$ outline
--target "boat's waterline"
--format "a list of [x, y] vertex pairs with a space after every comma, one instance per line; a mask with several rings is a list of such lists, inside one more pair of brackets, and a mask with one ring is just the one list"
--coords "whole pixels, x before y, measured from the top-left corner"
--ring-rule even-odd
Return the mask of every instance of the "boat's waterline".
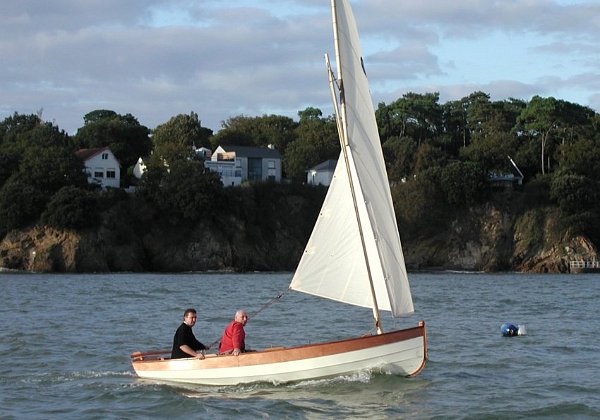
[[148, 359], [139, 353], [134, 353], [132, 363], [139, 378], [205, 385], [234, 385], [256, 382], [287, 382], [343, 375], [363, 370], [374, 369], [388, 373], [406, 376], [416, 375], [424, 366], [427, 355], [426, 346], [425, 327], [422, 323], [417, 327], [383, 334], [333, 342], [289, 348], [277, 348], [256, 352], [244, 353], [239, 356], [221, 356], [209, 355], [205, 360], [193, 359]]

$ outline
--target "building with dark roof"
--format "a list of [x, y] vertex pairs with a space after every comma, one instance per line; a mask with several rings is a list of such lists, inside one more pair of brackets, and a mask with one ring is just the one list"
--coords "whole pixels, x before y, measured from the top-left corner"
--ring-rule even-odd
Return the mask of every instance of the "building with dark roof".
[[210, 160], [205, 160], [205, 165], [209, 170], [219, 173], [224, 186], [233, 186], [240, 185], [243, 181], [260, 182], [273, 182], [280, 183], [282, 176], [281, 155], [277, 150], [271, 147], [225, 146], [219, 146], [212, 154]]

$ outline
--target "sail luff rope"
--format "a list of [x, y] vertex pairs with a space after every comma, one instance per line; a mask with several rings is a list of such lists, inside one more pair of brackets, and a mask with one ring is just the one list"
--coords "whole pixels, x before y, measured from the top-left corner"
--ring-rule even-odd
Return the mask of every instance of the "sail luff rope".
[[[381, 318], [376, 295], [370, 263], [366, 247], [364, 233], [361, 218], [358, 209], [356, 193], [349, 161], [349, 154], [351, 150], [350, 144], [348, 140], [348, 130], [346, 104], [343, 78], [341, 62], [341, 56], [339, 40], [340, 35], [337, 20], [337, 11], [336, 0], [331, 0], [335, 54], [337, 66], [337, 78], [335, 78], [339, 93], [339, 109], [340, 113], [335, 118], [342, 121], [338, 123], [338, 127], [342, 129], [339, 133], [340, 144], [346, 168], [352, 199], [354, 206], [356, 219], [362, 248], [365, 261], [367, 274], [372, 298], [372, 306], [374, 321], [374, 326], [378, 334], [382, 334], [383, 330], [381, 326]], [[337, 97], [334, 107], [337, 109]], [[331, 75], [330, 77], [330, 86], [331, 84]]]

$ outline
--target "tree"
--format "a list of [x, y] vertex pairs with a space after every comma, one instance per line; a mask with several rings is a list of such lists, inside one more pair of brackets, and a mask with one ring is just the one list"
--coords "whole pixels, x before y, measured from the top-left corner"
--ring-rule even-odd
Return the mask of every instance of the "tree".
[[136, 195], [140, 198], [152, 203], [160, 203], [162, 199], [162, 195], [161, 186], [165, 177], [167, 176], [168, 172], [167, 168], [160, 159], [150, 159], [147, 165], [146, 171], [144, 173], [136, 190]]
[[414, 139], [418, 145], [425, 141], [435, 139], [442, 131], [442, 126], [443, 116], [442, 109], [438, 102], [439, 98], [439, 93], [418, 94], [410, 92], [404, 95], [399, 99], [387, 106], [383, 103], [379, 104], [376, 114], [377, 123], [380, 129], [380, 133], [383, 143], [388, 138], [393, 136], [400, 137], [410, 137]]
[[300, 124], [312, 120], [319, 120], [322, 116], [322, 111], [318, 108], [310, 107], [308, 107], [303, 110], [297, 112], [300, 120]]
[[449, 143], [451, 146], [450, 151], [453, 155], [457, 155], [457, 152], [460, 147], [466, 147], [470, 141], [470, 132], [467, 125], [467, 113], [468, 103], [465, 97], [463, 99], [455, 101], [449, 101], [442, 105], [444, 133], [450, 137]]
[[87, 180], [85, 175], [83, 162], [70, 150], [64, 147], [32, 147], [26, 151], [20, 164], [18, 175], [19, 179], [29, 185], [33, 186], [45, 195], [48, 199], [56, 192], [64, 186], [72, 186], [83, 187], [87, 186]]
[[0, 188], [8, 180], [10, 176], [18, 170], [21, 155], [19, 151], [14, 147], [5, 146], [7, 147], [0, 148]]
[[158, 194], [153, 196], [155, 202], [164, 213], [174, 216], [173, 222], [183, 219], [190, 221], [198, 220], [204, 218], [215, 217], [222, 208], [223, 188], [219, 175], [206, 169], [201, 162], [189, 161], [175, 161], [169, 168], [169, 172], [165, 173], [159, 188]]
[[412, 139], [408, 137], [401, 138], [395, 137], [391, 137], [383, 144], [383, 151], [389, 177], [391, 182], [398, 182], [404, 179], [407, 179], [414, 174], [414, 166], [417, 147], [416, 142]]
[[40, 192], [35, 186], [28, 184], [20, 180], [16, 177], [11, 177], [3, 186], [0, 190], [0, 238], [9, 231], [24, 227], [37, 221], [44, 208], [46, 202], [45, 195]]
[[241, 115], [233, 117], [222, 123], [222, 129], [215, 135], [211, 141], [214, 147], [221, 145], [251, 146], [264, 147], [271, 145], [282, 152], [286, 149], [287, 145], [295, 139], [295, 130], [298, 124], [288, 117], [276, 115], [265, 115], [258, 117], [249, 117]]
[[453, 162], [441, 169], [440, 176], [440, 184], [446, 196], [446, 202], [452, 206], [457, 207], [463, 207], [475, 204], [484, 198], [487, 190], [486, 185], [486, 173], [481, 166], [473, 162]]
[[600, 179], [600, 149], [596, 141], [587, 138], [583, 138], [570, 143], [565, 143], [560, 146], [557, 155], [560, 160], [560, 169], [562, 173], [568, 173], [576, 175], [583, 175], [590, 179]]
[[447, 159], [447, 155], [440, 149], [436, 147], [432, 146], [428, 144], [423, 144], [418, 147], [415, 156], [415, 160], [414, 173], [418, 174], [432, 168], [442, 167], [445, 166]]
[[479, 91], [477, 91], [468, 96], [465, 100], [467, 113], [467, 124], [471, 137], [485, 137], [485, 135], [489, 133], [489, 120], [491, 119], [493, 107], [489, 94]]
[[189, 115], [181, 114], [171, 118], [169, 121], [156, 127], [153, 134], [154, 150], [155, 155], [170, 163], [175, 160], [195, 158], [194, 148], [205, 147], [210, 148], [210, 138], [212, 135], [212, 130], [202, 126], [197, 114], [192, 111]]
[[400, 232], [402, 237], [411, 237], [430, 234], [444, 228], [451, 213], [445, 203], [445, 195], [440, 186], [439, 177], [439, 168], [432, 168], [421, 173], [414, 178], [402, 183], [395, 184], [392, 188], [392, 195]]
[[149, 155], [152, 145], [149, 136], [150, 131], [147, 127], [140, 125], [136, 118], [130, 114], [121, 115], [109, 110], [97, 110], [89, 113], [84, 116], [84, 126], [78, 129], [75, 137], [78, 147], [83, 148], [90, 148], [109, 147], [119, 161], [123, 168], [127, 168], [134, 165], [137, 161], [139, 157], [144, 157]]
[[558, 127], [559, 115], [559, 109], [558, 102], [554, 97], [544, 98], [535, 95], [518, 117], [518, 122], [521, 128], [534, 138], [540, 137], [541, 149], [540, 155], [541, 159], [541, 173], [546, 174], [546, 148], [553, 132]]
[[29, 115], [21, 115], [15, 112], [12, 116], [5, 118], [5, 120], [0, 123], [0, 145], [6, 145], [10, 143], [17, 143], [21, 134], [29, 132], [39, 126], [41, 122], [38, 116], [33, 114]]
[[[43, 123], [38, 115], [20, 115], [16, 113], [0, 123], [0, 187], [12, 176], [22, 177], [25, 181], [38, 188], [37, 181], [29, 182], [28, 178], [37, 176], [27, 171], [39, 172], [38, 178], [43, 182], [48, 175], [52, 176], [56, 170], [67, 170], [63, 158], [73, 163], [76, 159], [71, 150], [72, 143], [70, 137], [56, 126], [50, 123]], [[60, 150], [59, 155], [55, 155], [48, 163], [51, 167], [40, 167], [31, 162], [40, 161], [52, 153]], [[82, 170], [83, 166], [79, 165], [76, 170]]]
[[92, 192], [73, 186], [65, 186], [56, 193], [49, 202], [46, 209], [41, 216], [42, 223], [60, 229], [79, 229], [96, 225], [98, 222], [98, 204], [96, 198]]
[[100, 122], [118, 118], [120, 116], [115, 111], [109, 110], [96, 110], [88, 113], [83, 117], [84, 121], [84, 125], [92, 124]]
[[301, 124], [297, 127], [295, 134], [298, 138], [287, 146], [283, 160], [283, 168], [287, 177], [291, 178], [296, 182], [305, 182], [306, 178], [305, 171], [310, 168], [328, 159], [337, 159], [339, 155], [340, 151], [339, 139], [335, 122], [332, 118], [321, 118], [319, 119], [304, 119]]
[[589, 178], [583, 175], [570, 174], [561, 172], [555, 172], [550, 184], [550, 195], [552, 199], [556, 201], [561, 209], [568, 214], [577, 214], [597, 208], [600, 197], [600, 184], [595, 180]]
[[469, 146], [461, 150], [461, 156], [473, 162], [478, 164], [488, 172], [504, 172], [510, 165], [508, 156], [515, 156], [517, 149], [517, 140], [512, 134], [503, 132], [494, 131], [483, 137], [475, 137]]
[[552, 154], [548, 149], [552, 146], [551, 140], [555, 139], [564, 145], [571, 143], [580, 139], [593, 137], [595, 132], [594, 122], [597, 114], [587, 107], [561, 100], [557, 100], [552, 97], [544, 98], [535, 95], [518, 117], [518, 130], [522, 130], [532, 138], [540, 138], [541, 144], [541, 170], [544, 175], [550, 163], [546, 158]]
[[16, 113], [14, 115], [5, 119], [0, 125], [0, 150], [10, 149], [20, 156], [30, 147], [72, 147], [72, 142], [67, 133], [50, 123], [41, 121], [37, 115], [20, 115]]

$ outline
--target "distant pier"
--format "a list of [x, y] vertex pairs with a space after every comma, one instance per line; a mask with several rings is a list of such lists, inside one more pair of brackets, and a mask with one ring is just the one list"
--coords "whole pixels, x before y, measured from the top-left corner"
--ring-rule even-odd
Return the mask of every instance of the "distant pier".
[[598, 272], [600, 272], [600, 261], [593, 259], [579, 259], [577, 260], [572, 260], [569, 262], [570, 272], [573, 273]]

